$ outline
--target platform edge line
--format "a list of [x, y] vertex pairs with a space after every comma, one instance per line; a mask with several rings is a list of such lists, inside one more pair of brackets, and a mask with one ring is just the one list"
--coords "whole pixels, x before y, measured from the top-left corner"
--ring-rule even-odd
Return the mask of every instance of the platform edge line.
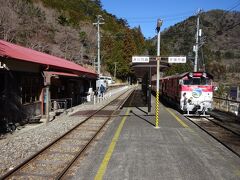
[[189, 126], [184, 122], [176, 115], [169, 109], [168, 108], [164, 108], [179, 122], [179, 124], [180, 124], [185, 128], [189, 128]]
[[110, 159], [115, 148], [116, 144], [118, 140], [122, 129], [127, 117], [128, 117], [127, 115], [129, 114], [130, 110], [130, 108], [128, 108], [126, 114], [125, 112], [125, 116], [122, 118], [121, 122], [118, 127], [116, 132], [115, 133], [113, 138], [105, 155], [103, 160], [102, 161], [100, 166], [94, 179], [95, 180], [102, 180], [102, 179], [104, 175]]

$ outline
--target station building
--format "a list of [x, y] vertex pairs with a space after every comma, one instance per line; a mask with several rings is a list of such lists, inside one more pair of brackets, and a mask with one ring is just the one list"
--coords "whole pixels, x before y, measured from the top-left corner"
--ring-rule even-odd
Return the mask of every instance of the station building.
[[74, 106], [82, 103], [87, 95], [89, 88], [95, 89], [97, 77], [97, 74], [93, 70], [86, 68], [67, 60], [53, 56], [14, 44], [1, 40], [0, 41], [0, 118], [7, 118], [17, 122], [19, 119], [37, 116], [43, 116], [47, 115], [52, 106], [52, 102], [62, 101], [63, 100], [67, 102], [67, 106]]

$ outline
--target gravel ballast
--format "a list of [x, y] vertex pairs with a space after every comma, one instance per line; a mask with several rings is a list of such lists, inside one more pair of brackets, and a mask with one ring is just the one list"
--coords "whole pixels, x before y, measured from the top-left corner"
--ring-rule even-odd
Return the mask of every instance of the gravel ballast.
[[106, 99], [97, 104], [89, 103], [82, 104], [73, 108], [73, 111], [67, 114], [63, 113], [55, 118], [53, 121], [46, 123], [44, 122], [40, 124], [34, 125], [27, 125], [19, 130], [17, 130], [11, 134], [7, 135], [5, 139], [0, 139], [0, 172], [1, 176], [34, 154], [41, 149], [46, 146], [55, 139], [63, 134], [84, 120], [87, 117], [79, 116], [70, 116], [78, 111], [89, 110], [96, 110], [100, 108], [109, 102], [128, 89], [128, 87], [122, 87], [117, 89], [112, 90], [105, 95]]

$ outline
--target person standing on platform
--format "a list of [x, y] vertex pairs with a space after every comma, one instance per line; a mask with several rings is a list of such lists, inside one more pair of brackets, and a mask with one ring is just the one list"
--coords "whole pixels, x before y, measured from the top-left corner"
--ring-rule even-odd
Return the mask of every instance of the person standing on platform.
[[100, 94], [102, 98], [104, 96], [105, 88], [103, 85], [104, 84], [101, 84], [100, 89]]

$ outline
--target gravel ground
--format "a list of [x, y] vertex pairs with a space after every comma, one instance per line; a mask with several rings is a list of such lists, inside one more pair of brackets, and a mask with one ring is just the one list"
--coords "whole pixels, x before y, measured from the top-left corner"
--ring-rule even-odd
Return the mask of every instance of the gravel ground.
[[0, 176], [4, 174], [8, 171], [13, 168], [38, 151], [47, 145], [55, 139], [60, 136], [79, 123], [85, 119], [85, 117], [77, 116], [69, 116], [77, 111], [84, 110], [93, 110], [98, 109], [113, 99], [122, 92], [126, 90], [129, 87], [122, 87], [117, 89], [112, 90], [106, 93], [106, 99], [99, 103], [95, 104], [95, 105], [91, 103], [87, 103], [77, 106], [73, 108], [73, 112], [66, 114], [64, 113], [58, 116], [52, 121], [48, 123], [43, 123], [35, 125], [27, 125], [19, 130], [17, 130], [12, 134], [7, 135], [5, 139], [0, 139]]

